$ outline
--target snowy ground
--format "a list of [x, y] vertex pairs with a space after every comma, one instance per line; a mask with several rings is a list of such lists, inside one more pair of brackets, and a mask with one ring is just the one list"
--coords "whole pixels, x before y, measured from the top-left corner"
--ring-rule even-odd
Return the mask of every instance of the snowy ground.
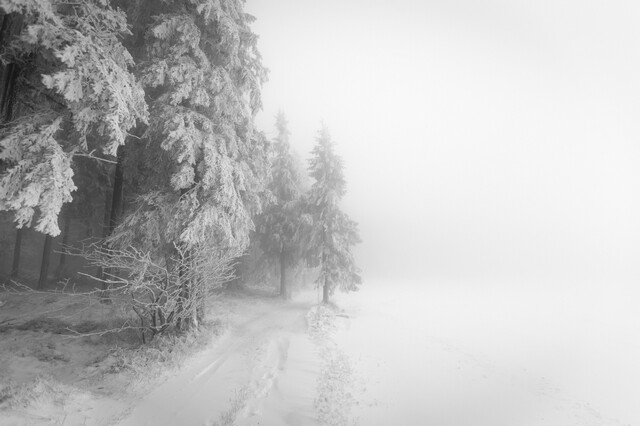
[[313, 343], [306, 332], [305, 316], [309, 310], [312, 302], [306, 301], [284, 302], [276, 299], [262, 300], [252, 298], [239, 303], [235, 310], [234, 324], [227, 335], [217, 342], [208, 350], [189, 362], [184, 368], [140, 401], [119, 425], [227, 425], [315, 425], [314, 399], [316, 394], [316, 379], [320, 373], [321, 360], [317, 346]]
[[640, 425], [640, 365], [640, 313], [635, 305], [634, 290], [620, 286], [608, 288], [564, 285], [497, 286], [489, 283], [406, 284], [390, 283], [369, 284], [358, 294], [338, 297], [339, 302], [351, 316], [348, 328], [334, 339], [351, 358], [364, 391], [352, 413], [361, 425], [420, 424], [468, 426], [501, 426]]
[[[324, 345], [307, 333], [307, 315], [315, 302], [314, 295], [308, 292], [293, 301], [283, 301], [276, 297], [236, 294], [225, 296], [215, 302], [224, 310], [228, 330], [224, 335], [214, 338], [208, 346], [196, 350], [177, 368], [167, 365], [170, 370], [160, 375], [153, 367], [136, 366], [137, 371], [148, 369], [148, 375], [135, 375], [135, 383], [126, 383], [134, 377], [128, 369], [114, 369], [106, 355], [85, 339], [71, 339], [52, 330], [30, 326], [28, 330], [17, 328], [4, 328], [0, 348], [3, 375], [0, 380], [0, 425], [105, 425], [109, 424], [134, 425], [317, 425], [316, 391], [325, 368], [326, 351]], [[43, 300], [5, 295], [2, 314], [21, 324], [30, 318], [28, 311], [23, 315], [16, 314], [29, 302], [35, 310]], [[51, 320], [37, 320], [45, 324], [56, 323]], [[13, 384], [29, 384], [17, 387]]]
[[[468, 285], [447, 283], [414, 285], [369, 282], [356, 294], [336, 295], [338, 310], [315, 309], [316, 295], [309, 292], [297, 293], [292, 301], [237, 294], [219, 302], [229, 309], [228, 332], [166, 375], [165, 380], [152, 387], [140, 386], [118, 394], [118, 380], [107, 381], [103, 395], [100, 382], [65, 390], [65, 400], [49, 399], [0, 413], [0, 424], [173, 425], [370, 425], [505, 426], [640, 425], [640, 365], [640, 322], [632, 291], [554, 285], [521, 287], [497, 286], [485, 282]], [[19, 364], [46, 367], [35, 363], [42, 350], [17, 352], [12, 342], [11, 357], [5, 357], [4, 372], [10, 374]], [[66, 352], [59, 344], [50, 349], [51, 366], [70, 369], [77, 346]], [[79, 377], [97, 368], [87, 361]], [[32, 331], [31, 346], [43, 337]], [[136, 389], [153, 389], [136, 393]]]
[[237, 310], [238, 318], [244, 318], [232, 335], [145, 399], [122, 424], [208, 424], [269, 425], [359, 425], [518, 426], [607, 426], [640, 425], [640, 408], [636, 402], [640, 391], [640, 348], [639, 317], [632, 298], [621, 289], [598, 289], [562, 285], [498, 286], [488, 283], [423, 285], [368, 283], [359, 294], [337, 295], [338, 313], [320, 320], [320, 334], [305, 328], [305, 314], [314, 303], [313, 295], [306, 293], [291, 302], [256, 301]]

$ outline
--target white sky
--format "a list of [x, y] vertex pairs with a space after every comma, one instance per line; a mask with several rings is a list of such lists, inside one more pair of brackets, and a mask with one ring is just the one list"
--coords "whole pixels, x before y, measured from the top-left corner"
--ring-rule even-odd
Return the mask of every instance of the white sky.
[[258, 18], [253, 27], [271, 79], [262, 92], [265, 108], [257, 122], [271, 135], [275, 114], [281, 107], [289, 119], [293, 145], [306, 159], [322, 119], [328, 125], [345, 162], [349, 192], [344, 207], [360, 224], [364, 242], [357, 251], [365, 277], [517, 277], [524, 278], [608, 277], [640, 279], [640, 148], [640, 3], [636, 0], [394, 0], [247, 0], [246, 10]]

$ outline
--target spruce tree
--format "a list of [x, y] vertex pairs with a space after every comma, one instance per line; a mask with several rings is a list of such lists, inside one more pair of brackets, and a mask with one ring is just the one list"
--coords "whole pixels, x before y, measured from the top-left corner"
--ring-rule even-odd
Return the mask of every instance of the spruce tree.
[[[162, 231], [164, 239], [170, 244], [176, 243], [188, 245], [214, 241], [221, 245], [246, 247], [249, 233], [253, 226], [251, 219], [252, 209], [260, 208], [258, 194], [263, 185], [259, 162], [266, 162], [266, 142], [253, 126], [253, 115], [260, 107], [260, 86], [266, 76], [256, 46], [257, 37], [247, 27], [252, 18], [243, 12], [240, 1], [183, 0], [179, 1], [155, 2], [149, 6], [151, 17], [144, 30], [145, 48], [139, 60], [142, 65], [139, 75], [147, 94], [150, 112], [150, 121], [142, 137], [145, 147], [143, 168], [149, 173], [140, 184], [141, 200], [147, 209], [135, 211], [125, 219], [126, 225], [120, 229], [143, 230], [151, 209], [161, 215], [160, 209], [171, 209], [173, 217]], [[157, 233], [150, 233], [147, 238], [157, 238]]]
[[330, 297], [338, 286], [342, 291], [356, 291], [362, 282], [351, 249], [356, 244], [361, 242], [356, 223], [341, 210], [339, 204], [346, 192], [346, 183], [344, 177], [342, 159], [335, 153], [332, 139], [327, 128], [323, 126], [318, 135], [316, 144], [312, 151], [312, 156], [309, 162], [309, 172], [314, 182], [306, 198], [306, 208], [312, 219], [312, 229], [308, 246], [307, 261], [310, 266], [320, 268], [316, 284], [323, 287], [323, 303], [329, 303]]
[[[200, 258], [194, 252], [205, 250], [234, 250], [238, 253], [247, 247], [250, 233], [254, 228], [252, 216], [261, 209], [261, 194], [264, 190], [267, 167], [267, 142], [263, 135], [254, 129], [254, 115], [261, 106], [260, 89], [266, 76], [256, 44], [257, 38], [248, 27], [253, 18], [243, 12], [241, 0], [218, 1], [208, 0], [138, 1], [146, 14], [138, 21], [132, 22], [134, 34], [144, 38], [144, 46], [136, 50], [136, 58], [141, 65], [138, 74], [146, 93], [150, 115], [149, 123], [141, 134], [144, 151], [138, 153], [136, 168], [145, 172], [137, 181], [138, 201], [135, 207], [127, 212], [109, 240], [112, 247], [134, 247], [170, 269], [174, 258], [179, 266], [175, 284], [179, 286], [184, 300], [202, 296], [200, 288], [196, 288], [184, 278], [200, 266], [184, 264], [185, 259]], [[195, 315], [182, 315], [186, 319], [195, 319]]]
[[287, 298], [290, 292], [287, 288], [286, 275], [286, 270], [298, 263], [300, 256], [300, 231], [302, 227], [301, 216], [301, 209], [302, 187], [300, 175], [290, 148], [289, 138], [290, 134], [284, 112], [279, 112], [276, 118], [277, 135], [272, 145], [271, 172], [271, 178], [268, 188], [272, 196], [271, 200], [257, 220], [258, 238], [262, 250], [269, 260], [277, 259], [280, 273], [280, 294], [282, 298]]

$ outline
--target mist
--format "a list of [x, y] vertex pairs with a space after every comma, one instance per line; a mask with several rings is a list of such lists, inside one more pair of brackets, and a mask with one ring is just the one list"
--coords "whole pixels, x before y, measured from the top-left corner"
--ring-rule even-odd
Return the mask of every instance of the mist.
[[372, 279], [420, 280], [444, 278], [531, 281], [636, 281], [640, 276], [635, 260], [640, 255], [637, 195], [640, 189], [638, 126], [640, 85], [635, 72], [640, 64], [639, 31], [634, 23], [640, 12], [633, 1], [537, 3], [504, 1], [402, 2], [391, 10], [376, 2], [281, 2], [274, 4], [247, 2], [248, 10], [261, 18], [256, 23], [265, 60], [270, 64], [271, 78], [264, 88], [265, 108], [259, 119], [264, 129], [271, 129], [276, 110], [283, 109], [291, 121], [293, 146], [304, 155], [311, 145], [321, 119], [328, 125], [345, 160], [348, 190], [344, 206], [360, 224], [363, 240], [358, 255], [365, 277]]
[[640, 424], [640, 290], [640, 3], [636, 0], [398, 0], [392, 3], [375, 0], [29, 1], [1, 1], [0, 140], [0, 424], [259, 425], [615, 426]]
[[[340, 341], [369, 377], [370, 404], [355, 410], [364, 424], [417, 423], [460, 424], [636, 424], [640, 419], [633, 396], [637, 394], [637, 309], [640, 245], [640, 168], [640, 85], [639, 4], [630, 1], [538, 2], [497, 0], [403, 1], [390, 6], [385, 2], [247, 2], [248, 10], [261, 18], [256, 23], [265, 60], [270, 64], [271, 78], [264, 90], [265, 109], [258, 119], [264, 129], [272, 128], [275, 111], [283, 109], [291, 121], [292, 146], [303, 154], [309, 150], [321, 120], [328, 125], [344, 160], [348, 190], [343, 206], [359, 224], [363, 243], [355, 251], [365, 279], [361, 291], [339, 300], [357, 318]], [[513, 399], [524, 387], [484, 386], [475, 395], [476, 377], [486, 367], [481, 377], [517, 377], [537, 389], [521, 400]], [[473, 364], [471, 377], [460, 371]]]

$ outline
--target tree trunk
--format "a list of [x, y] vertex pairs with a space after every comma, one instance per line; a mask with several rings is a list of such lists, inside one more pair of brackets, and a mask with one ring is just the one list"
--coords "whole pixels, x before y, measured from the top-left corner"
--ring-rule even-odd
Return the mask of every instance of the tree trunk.
[[[19, 69], [16, 64], [11, 63], [4, 66], [0, 64], [0, 119], [3, 124], [12, 120], [14, 114], [15, 84], [19, 71]], [[0, 46], [6, 47], [11, 40], [15, 35], [19, 34], [22, 28], [22, 16], [17, 14], [0, 14], [1, 25], [0, 26]], [[23, 230], [18, 228], [15, 240], [11, 274], [11, 278], [18, 278], [20, 261], [21, 246]], [[0, 159], [0, 174], [4, 171], [5, 166]]]
[[61, 252], [60, 253], [59, 263], [57, 275], [58, 279], [59, 279], [67, 275], [66, 268], [66, 250], [68, 245], [69, 239], [69, 235], [71, 218], [71, 214], [68, 206], [64, 219], [63, 231]]
[[[189, 250], [185, 250], [179, 254], [180, 263], [178, 272], [180, 283], [180, 291], [176, 311], [179, 315], [179, 318], [176, 324], [178, 330], [187, 330], [195, 324], [197, 325], [198, 318], [193, 316], [193, 312], [190, 314], [184, 315], [185, 305], [190, 308], [193, 302], [192, 283], [189, 278], [190, 260], [191, 254]], [[190, 190], [183, 187], [180, 191], [181, 198]], [[204, 312], [204, 303], [202, 306], [202, 312]], [[198, 302], [205, 302], [203, 301], [195, 301]]]
[[[109, 233], [109, 227], [111, 206], [112, 192], [109, 191], [111, 182], [109, 181], [105, 190], [105, 196], [103, 216], [102, 239], [103, 241], [108, 237]], [[104, 271], [102, 267], [98, 267], [96, 275], [102, 281], [105, 277]]]
[[[323, 296], [322, 303], [324, 304], [328, 304], [329, 302], [329, 284], [326, 277], [326, 273], [324, 276], [323, 291]], [[322, 241], [323, 241], [321, 266], [321, 270], [326, 267], [325, 247], [326, 235], [326, 231], [324, 231]]]
[[[124, 146], [120, 145], [117, 149], [116, 158], [117, 156], [117, 161], [114, 173], [114, 180], [111, 201], [111, 205], [106, 238], [112, 234], [120, 219], [122, 208], [123, 193], [124, 173], [124, 161], [125, 155]], [[108, 273], [111, 271], [99, 271], [99, 276], [101, 280], [102, 292], [100, 299], [101, 303], [109, 303], [108, 284], [105, 280], [105, 272]]]
[[286, 281], [286, 273], [285, 256], [285, 252], [284, 245], [282, 245], [280, 253], [280, 295], [283, 300], [288, 298], [287, 292]]
[[325, 277], [325, 281], [323, 287], [323, 296], [322, 303], [324, 304], [328, 304], [329, 302], [329, 285], [327, 282]]
[[23, 232], [22, 228], [17, 229], [15, 241], [14, 246], [13, 261], [12, 265], [11, 278], [15, 279], [19, 277], [19, 269], [20, 261], [21, 245]]
[[47, 282], [52, 246], [53, 237], [49, 235], [46, 235], [43, 250], [41, 268], [39, 280], [37, 288], [39, 289], [43, 289]]
[[124, 171], [124, 159], [125, 157], [124, 146], [120, 145], [117, 150], [117, 162], [114, 174], [114, 182], [110, 216], [109, 225], [109, 236], [112, 233], [119, 221], [122, 209], [123, 195]]
[[[11, 63], [4, 66], [0, 66], [1, 71], [0, 100], [0, 112], [3, 122], [9, 122], [13, 117], [13, 102], [15, 99], [15, 84], [19, 69], [16, 64]], [[0, 46], [5, 47], [11, 42], [12, 38], [20, 33], [22, 28], [22, 16], [17, 14], [0, 14], [1, 23], [0, 32]]]
[[[184, 314], [186, 309], [191, 309], [194, 302], [205, 302], [192, 300], [193, 296], [191, 287], [192, 283], [189, 277], [189, 273], [188, 268], [190, 268], [189, 261], [190, 254], [188, 250], [180, 254], [180, 263], [178, 272], [180, 283], [180, 290], [177, 303], [176, 311], [179, 317], [176, 323], [177, 329], [182, 331], [190, 328], [194, 325], [197, 325], [198, 317], [193, 315], [193, 312]], [[202, 312], [204, 312], [204, 305], [202, 305]]]

